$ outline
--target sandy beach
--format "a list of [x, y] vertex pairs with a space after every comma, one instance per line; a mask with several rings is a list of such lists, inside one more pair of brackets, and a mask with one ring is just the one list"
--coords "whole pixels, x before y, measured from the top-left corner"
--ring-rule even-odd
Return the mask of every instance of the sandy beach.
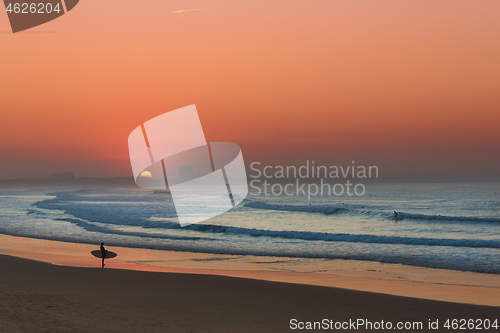
[[[291, 319], [297, 319], [294, 323], [321, 322], [325, 319], [333, 325], [360, 319], [375, 322], [408, 323], [422, 323], [423, 331], [428, 331], [428, 322], [439, 320], [439, 331], [450, 331], [443, 327], [447, 319], [500, 319], [498, 277], [493, 275], [453, 272], [444, 270], [426, 271], [426, 279], [441, 277], [444, 282], [455, 274], [457, 281], [476, 279], [475, 285], [425, 282], [424, 277], [417, 282], [406, 279], [381, 278], [382, 274], [369, 276], [374, 264], [368, 264], [362, 271], [358, 263], [337, 276], [329, 275], [270, 271], [254, 262], [253, 269], [243, 269], [237, 265], [219, 266], [207, 265], [213, 258], [208, 254], [182, 253], [137, 249], [115, 248], [123, 260], [108, 260], [105, 269], [100, 269], [100, 260], [89, 255], [92, 245], [30, 239], [1, 235], [0, 262], [2, 269], [0, 276], [0, 332], [276, 332], [301, 331], [291, 329]], [[416, 277], [419, 270], [413, 267], [406, 274], [403, 266], [379, 266], [388, 276], [391, 268], [401, 274]], [[140, 262], [157, 263], [166, 256], [171, 259], [166, 266], [145, 265]], [[188, 258], [199, 264], [192, 266]], [[359, 330], [369, 331], [364, 325]]]
[[2, 274], [0, 274], [0, 306], [2, 310], [0, 332], [285, 332], [290, 331], [290, 319], [296, 319], [303, 322], [327, 319], [337, 322], [362, 319], [378, 322], [423, 322], [424, 332], [429, 319], [443, 323], [447, 319], [474, 318], [492, 319], [500, 317], [500, 308], [433, 301], [335, 288], [274, 282], [210, 275], [149, 272], [115, 269], [84, 268], [59, 266], [31, 260], [1, 255]]
[[[364, 261], [342, 260], [315, 260], [287, 259], [286, 265], [282, 264], [284, 258], [226, 255], [117, 247], [109, 248], [119, 254], [117, 258], [106, 261], [106, 268], [171, 273], [179, 273], [223, 276], [256, 279], [260, 280], [341, 288], [433, 300], [500, 307], [500, 276], [495, 274], [486, 274], [438, 269]], [[101, 261], [89, 254], [91, 250], [97, 249], [98, 245], [82, 244], [0, 235], [0, 254], [31, 259], [64, 266], [101, 268]]]

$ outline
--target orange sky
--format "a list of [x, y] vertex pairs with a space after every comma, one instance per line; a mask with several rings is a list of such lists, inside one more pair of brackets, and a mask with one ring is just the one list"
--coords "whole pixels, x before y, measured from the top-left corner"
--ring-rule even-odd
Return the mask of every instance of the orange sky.
[[[301, 164], [307, 159], [338, 165], [354, 159], [360, 163], [380, 166], [381, 174], [433, 173], [437, 175], [500, 175], [500, 2], [496, 0], [477, 1], [287, 0], [166, 1], [162, 0], [84, 0], [68, 14], [44, 25], [18, 34], [11, 34], [6, 13], [0, 11], [0, 178], [45, 177], [52, 173], [72, 171], [79, 176], [131, 176], [127, 145], [128, 134], [141, 123], [169, 110], [192, 104], [197, 105], [207, 140], [233, 142], [241, 145], [246, 162], [258, 161], [275, 164]], [[200, 9], [195, 11], [170, 13], [186, 9]]]

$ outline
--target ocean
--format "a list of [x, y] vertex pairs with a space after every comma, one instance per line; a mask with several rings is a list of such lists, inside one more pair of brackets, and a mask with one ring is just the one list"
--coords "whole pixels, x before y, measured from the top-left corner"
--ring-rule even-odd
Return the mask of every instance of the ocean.
[[[242, 204], [225, 213], [204, 222], [181, 228], [176, 221], [175, 210], [168, 192], [152, 191], [135, 188], [104, 188], [100, 187], [23, 190], [4, 190], [0, 192], [0, 233], [10, 235], [77, 243], [100, 244], [103, 240], [106, 245], [164, 250], [284, 258], [361, 260], [464, 271], [500, 274], [500, 183], [474, 183], [392, 184], [366, 184], [366, 193], [362, 196], [320, 196], [309, 198], [305, 196], [282, 196], [249, 195]], [[393, 211], [399, 212], [397, 219]]]

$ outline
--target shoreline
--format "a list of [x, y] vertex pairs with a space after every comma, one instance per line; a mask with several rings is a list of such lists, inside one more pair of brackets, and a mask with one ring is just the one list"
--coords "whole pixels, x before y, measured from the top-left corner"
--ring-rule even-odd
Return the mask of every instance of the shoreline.
[[[106, 268], [113, 269], [167, 273], [194, 274], [210, 276], [220, 276], [324, 287], [329, 287], [430, 300], [500, 307], [500, 275], [486, 274], [407, 266], [399, 264], [385, 264], [374, 262], [339, 260], [306, 260], [291, 258], [289, 263], [297, 266], [304, 265], [304, 270], [300, 272], [278, 270], [269, 263], [270, 258], [264, 257], [223, 255], [115, 247], [109, 247], [109, 250], [119, 253], [117, 259], [106, 260]], [[100, 268], [102, 262], [90, 254], [91, 250], [97, 249], [98, 245], [79, 244], [4, 235], [0, 235], [0, 254], [45, 262], [58, 266], [89, 268]], [[329, 270], [325, 272], [313, 271], [321, 265], [327, 265]]]

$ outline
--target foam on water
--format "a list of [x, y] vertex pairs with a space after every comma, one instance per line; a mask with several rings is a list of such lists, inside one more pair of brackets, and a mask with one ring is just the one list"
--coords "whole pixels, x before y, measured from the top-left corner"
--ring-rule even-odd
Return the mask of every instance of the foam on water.
[[[104, 241], [109, 245], [143, 248], [227, 254], [335, 259], [353, 259], [500, 274], [500, 206], [497, 199], [498, 187], [480, 185], [467, 185], [461, 196], [457, 194], [457, 189], [465, 185], [444, 185], [437, 195], [425, 187], [420, 186], [419, 198], [415, 194], [415, 184], [390, 190], [391, 184], [374, 189], [365, 198], [345, 198], [338, 200], [323, 198], [310, 203], [303, 198], [269, 197], [248, 198], [244, 205], [210, 220], [182, 228], [177, 224], [175, 210], [167, 192], [157, 193], [151, 191], [128, 189], [100, 189], [70, 190], [53, 192], [25, 191], [2, 192], [0, 204], [0, 232], [6, 234], [71, 242], [96, 244]], [[467, 193], [482, 187], [482, 198], [476, 194], [471, 200]], [[393, 210], [398, 210], [398, 219], [394, 220]]]

